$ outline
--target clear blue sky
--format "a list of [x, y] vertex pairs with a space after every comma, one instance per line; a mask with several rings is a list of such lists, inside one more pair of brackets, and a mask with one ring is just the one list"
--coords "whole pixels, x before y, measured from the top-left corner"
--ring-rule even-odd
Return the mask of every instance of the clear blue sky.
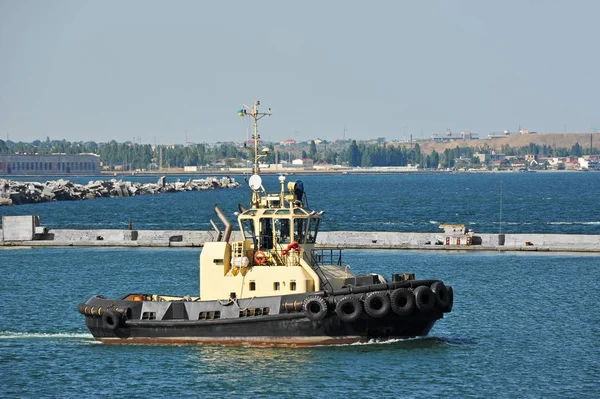
[[600, 73], [599, 30], [600, 1], [294, 1], [74, 1], [0, 0], [0, 138], [27, 141], [44, 138], [99, 141], [140, 139], [144, 143], [183, 143], [186, 136], [192, 142], [244, 141], [247, 124], [235, 114], [243, 102], [250, 105], [257, 99], [274, 114], [261, 124], [262, 138], [272, 140], [321, 138], [330, 140], [343, 137], [356, 139], [421, 137], [443, 132], [468, 130], [485, 135], [507, 129], [515, 131], [520, 127], [541, 132], [585, 131], [600, 128]]

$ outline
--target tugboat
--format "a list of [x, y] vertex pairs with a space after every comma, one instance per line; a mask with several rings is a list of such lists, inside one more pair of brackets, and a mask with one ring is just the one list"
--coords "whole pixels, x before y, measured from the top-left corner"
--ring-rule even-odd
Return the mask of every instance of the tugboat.
[[436, 321], [453, 308], [453, 289], [438, 280], [416, 280], [413, 274], [394, 273], [389, 280], [378, 274], [355, 275], [342, 263], [341, 250], [316, 249], [316, 240], [324, 212], [310, 209], [302, 181], [286, 182], [286, 176], [279, 176], [280, 192], [270, 193], [263, 188], [258, 161], [266, 155], [265, 150], [259, 152], [258, 121], [272, 112], [259, 112], [260, 101], [251, 107], [245, 106], [237, 113], [254, 118], [254, 161], [252, 174], [248, 181], [252, 194], [249, 208], [239, 205], [236, 213], [240, 230], [239, 241], [232, 240], [232, 225], [219, 207], [215, 204], [215, 212], [226, 228], [222, 232], [211, 219], [216, 232], [216, 240], [204, 244], [200, 257], [200, 296], [194, 297], [139, 293], [130, 293], [114, 300], [96, 295], [78, 306], [78, 311], [85, 316], [86, 325], [96, 339], [105, 343], [192, 344], [201, 343], [229, 345], [278, 346], [301, 346], [339, 344], [426, 336]]

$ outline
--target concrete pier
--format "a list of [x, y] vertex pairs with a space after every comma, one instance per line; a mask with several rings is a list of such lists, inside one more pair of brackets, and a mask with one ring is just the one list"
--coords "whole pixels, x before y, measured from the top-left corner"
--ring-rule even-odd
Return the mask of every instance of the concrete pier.
[[428, 250], [454, 250], [471, 251], [475, 250], [492, 251], [537, 251], [570, 252], [600, 252], [600, 235], [548, 234], [503, 234], [504, 244], [500, 245], [500, 234], [473, 234], [473, 243], [469, 245], [463, 244], [451, 244], [447, 245], [442, 233], [411, 233], [389, 232], [320, 232], [317, 241], [320, 246], [330, 248], [363, 249], [405, 249]]
[[[468, 241], [463, 234], [461, 241], [442, 233], [361, 232], [344, 231], [319, 232], [317, 243], [318, 248], [363, 249], [398, 249], [471, 251], [475, 250], [492, 251], [593, 252], [600, 252], [600, 235], [548, 234], [480, 234], [469, 232]], [[39, 216], [5, 216], [0, 234], [0, 246], [18, 246], [41, 247], [57, 246], [122, 247], [202, 247], [204, 242], [216, 240], [216, 233], [212, 231], [176, 230], [60, 229], [49, 229], [40, 225]], [[233, 232], [231, 241], [241, 240], [241, 236], [239, 232]]]

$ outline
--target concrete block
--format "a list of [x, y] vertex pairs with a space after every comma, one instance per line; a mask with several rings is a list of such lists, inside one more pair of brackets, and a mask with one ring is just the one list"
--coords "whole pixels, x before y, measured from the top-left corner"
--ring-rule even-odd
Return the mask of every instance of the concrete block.
[[44, 235], [48, 233], [48, 229], [46, 227], [40, 226], [35, 226], [34, 230], [34, 234], [37, 235]]
[[33, 239], [35, 232], [35, 216], [28, 215], [26, 216], [3, 216], [2, 220], [3, 240], [6, 241], [28, 241]]

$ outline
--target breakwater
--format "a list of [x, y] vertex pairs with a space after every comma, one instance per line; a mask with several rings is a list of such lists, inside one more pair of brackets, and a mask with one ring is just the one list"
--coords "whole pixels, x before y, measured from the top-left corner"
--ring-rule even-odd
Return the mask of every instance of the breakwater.
[[[446, 240], [444, 233], [361, 232], [355, 231], [330, 231], [319, 233], [316, 244], [319, 249], [384, 249], [471, 251], [528, 251], [551, 252], [600, 252], [600, 235], [559, 234], [474, 234], [468, 245], [464, 240], [458, 245], [455, 240]], [[92, 247], [202, 247], [205, 242], [214, 241], [217, 235], [214, 231], [186, 230], [130, 230], [108, 229], [49, 229], [39, 225], [39, 218], [32, 216], [3, 219], [3, 228], [0, 232], [0, 246], [52, 247], [61, 246]], [[242, 240], [241, 233], [233, 232], [231, 241]]]
[[232, 177], [208, 177], [204, 179], [190, 179], [184, 182], [178, 180], [174, 182], [166, 182], [166, 176], [161, 176], [156, 183], [143, 183], [119, 180], [115, 179], [90, 181], [87, 185], [75, 183], [65, 180], [48, 181], [44, 183], [36, 182], [22, 182], [0, 179], [0, 205], [17, 205], [44, 202], [81, 200], [108, 197], [126, 197], [140, 195], [147, 195], [177, 192], [241, 187]]

